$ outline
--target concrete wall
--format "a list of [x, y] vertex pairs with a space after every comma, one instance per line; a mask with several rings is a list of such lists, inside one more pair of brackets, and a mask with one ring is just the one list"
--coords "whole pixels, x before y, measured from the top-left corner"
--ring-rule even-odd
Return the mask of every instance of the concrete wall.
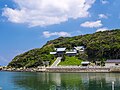
[[107, 67], [103, 68], [105, 67], [101, 68], [102, 67], [99, 68], [95, 67], [97, 68], [91, 67], [93, 68], [85, 67], [81, 67], [77, 66], [79, 67], [60, 67], [50, 68], [46, 68], [46, 71], [49, 72], [109, 72], [109, 69], [111, 68], [105, 68]]
[[115, 66], [115, 63], [105, 63], [105, 66], [108, 67]]
[[117, 64], [119, 65], [115, 65], [115, 63], [105, 63], [106, 68], [107, 67], [116, 66], [120, 66], [120, 63]]

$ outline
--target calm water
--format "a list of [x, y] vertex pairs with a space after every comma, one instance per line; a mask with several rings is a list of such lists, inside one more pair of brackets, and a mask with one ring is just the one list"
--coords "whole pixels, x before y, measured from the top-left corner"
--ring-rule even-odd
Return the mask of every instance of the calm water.
[[113, 90], [120, 90], [120, 73], [38, 73], [20, 72], [0, 72], [0, 87], [2, 87], [2, 90], [112, 90], [111, 85], [112, 81], [116, 82], [115, 83], [115, 89]]

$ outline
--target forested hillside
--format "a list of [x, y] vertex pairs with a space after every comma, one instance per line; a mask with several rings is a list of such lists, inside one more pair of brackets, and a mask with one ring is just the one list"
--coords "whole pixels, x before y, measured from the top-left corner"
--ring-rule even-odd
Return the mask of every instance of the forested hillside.
[[[120, 29], [115, 29], [117, 30], [113, 30], [101, 32], [95, 32], [97, 33], [83, 35], [71, 37], [60, 37], [54, 40], [49, 41], [41, 48], [34, 49], [24, 53], [17, 56], [10, 62], [8, 66], [15, 67], [36, 67], [42, 65], [43, 65], [43, 61], [52, 61], [54, 58], [54, 56], [49, 54], [49, 52], [54, 50], [55, 47], [66, 47], [68, 50], [76, 46], [85, 46], [85, 55], [82, 56], [87, 58], [84, 58], [91, 61], [101, 60], [103, 61], [107, 59], [120, 59]], [[85, 59], [81, 57], [83, 60]]]

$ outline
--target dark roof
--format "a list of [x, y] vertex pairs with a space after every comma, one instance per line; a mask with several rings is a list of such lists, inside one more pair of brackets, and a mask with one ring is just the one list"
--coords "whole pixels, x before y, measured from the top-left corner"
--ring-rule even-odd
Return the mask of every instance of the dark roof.
[[107, 63], [120, 63], [120, 59], [110, 59], [105, 62]]

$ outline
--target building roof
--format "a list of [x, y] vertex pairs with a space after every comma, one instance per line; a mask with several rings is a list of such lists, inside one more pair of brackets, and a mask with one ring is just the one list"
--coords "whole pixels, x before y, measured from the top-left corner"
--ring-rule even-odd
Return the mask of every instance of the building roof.
[[67, 48], [56, 48], [57, 53], [58, 52], [67, 50], [65, 49]]
[[80, 63], [82, 64], [89, 64], [91, 62], [87, 61], [83, 61], [83, 62]]
[[84, 48], [84, 46], [78, 46], [73, 48], [77, 49], [75, 50], [83, 50]]
[[75, 51], [68, 51], [70, 52], [66, 52], [66, 54], [73, 54], [78, 52]]
[[120, 63], [120, 59], [109, 59], [105, 62], [108, 63]]
[[56, 54], [58, 52], [50, 52], [50, 54]]

